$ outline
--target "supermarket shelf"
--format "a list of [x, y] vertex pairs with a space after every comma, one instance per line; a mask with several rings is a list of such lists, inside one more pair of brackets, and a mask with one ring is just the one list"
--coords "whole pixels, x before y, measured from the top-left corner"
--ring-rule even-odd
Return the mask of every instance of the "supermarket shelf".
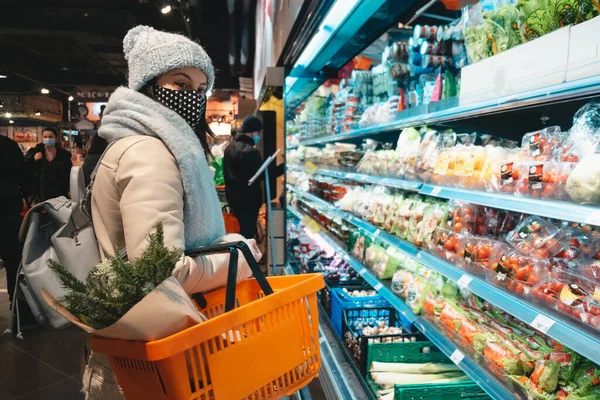
[[419, 317], [415, 323], [415, 325], [424, 335], [462, 370], [489, 395], [495, 399], [524, 399], [526, 398], [521, 391], [513, 391], [508, 387], [489, 375], [486, 369], [466, 355], [449, 339], [439, 332], [436, 328], [423, 318]]
[[[559, 316], [537, 307], [533, 303], [528, 303], [476, 277], [466, 273], [445, 261], [438, 258], [424, 251], [420, 251], [411, 244], [399, 238], [384, 231], [379, 230], [368, 223], [346, 213], [341, 216], [354, 225], [362, 228], [374, 236], [378, 236], [379, 239], [404, 251], [429, 268], [438, 272], [447, 278], [514, 316], [541, 331], [591, 360], [600, 364], [600, 337], [592, 334], [563, 319]], [[323, 204], [328, 205], [324, 201], [306, 193], [299, 193], [304, 197], [318, 200]], [[379, 234], [373, 233], [377, 231], [381, 232]], [[417, 251], [407, 250], [412, 248]]]
[[[423, 109], [419, 108], [406, 110], [399, 114], [400, 118], [394, 121], [376, 126], [359, 129], [343, 134], [333, 135], [302, 141], [298, 145], [318, 145], [333, 142], [372, 136], [383, 133], [397, 131], [407, 127], [449, 122], [487, 114], [492, 114], [544, 104], [557, 102], [599, 94], [600, 90], [600, 75], [589, 78], [573, 81], [512, 95], [466, 104], [461, 104], [459, 97], [450, 99], [437, 103], [432, 103]], [[298, 146], [288, 146], [289, 149]]]
[[[484, 369], [469, 358], [463, 357], [460, 351], [454, 343], [439, 332], [430, 324], [422, 318], [416, 316], [403, 300], [396, 296], [386, 284], [378, 279], [374, 274], [358, 261], [349, 255], [345, 249], [328, 232], [322, 231], [318, 234], [340, 254], [344, 254], [343, 258], [354, 269], [383, 297], [405, 318], [415, 327], [420, 331], [434, 344], [449, 357], [468, 375], [493, 398], [501, 400], [512, 398], [519, 398], [523, 396], [517, 393], [513, 393], [499, 382], [489, 376]], [[289, 207], [290, 211], [299, 218], [303, 217], [302, 213], [295, 209]]]
[[[377, 184], [404, 190], [417, 191], [421, 188], [422, 184], [421, 182], [410, 181], [401, 179], [380, 177], [357, 173], [351, 172], [346, 172], [320, 168], [316, 171], [320, 175], [327, 176], [339, 179], [345, 179], [368, 184]], [[304, 168], [300, 166], [288, 166], [289, 169], [299, 170], [303, 170]]]
[[566, 202], [547, 200], [541, 200], [504, 194], [475, 191], [434, 185], [424, 184], [419, 191], [420, 194], [447, 199], [462, 200], [477, 204], [511, 211], [537, 215], [557, 219], [596, 225], [600, 225], [600, 208], [575, 204]]
[[447, 278], [505, 311], [546, 334], [596, 363], [600, 363], [600, 337], [596, 337], [560, 318], [552, 315], [548, 312], [518, 298], [459, 269], [445, 261], [438, 258], [422, 250], [418, 255], [418, 260], [427, 267], [438, 272]]
[[380, 229], [365, 221], [355, 217], [351, 214], [337, 209], [331, 204], [310, 193], [302, 192], [296, 190], [288, 187], [288, 189], [301, 196], [323, 207], [328, 208], [334, 213], [343, 219], [370, 234], [370, 235], [398, 248], [410, 256], [416, 256], [419, 251], [417, 247], [385, 231]]
[[[341, 343], [337, 339], [324, 310], [319, 305], [319, 341], [321, 352], [321, 369], [319, 375], [320, 382], [327, 399], [353, 400], [356, 399], [366, 399], [371, 397], [365, 390], [366, 384], [352, 363], [344, 357], [344, 350]], [[284, 269], [285, 274], [290, 275], [296, 274], [288, 264]]]
[[[407, 190], [418, 190], [419, 194], [452, 200], [460, 200], [484, 206], [563, 220], [600, 226], [600, 208], [559, 201], [542, 200], [505, 194], [478, 191], [407, 181], [399, 179], [379, 177], [361, 174], [337, 171], [319, 168], [316, 172], [320, 175], [328, 176], [340, 179], [345, 179], [363, 183], [376, 184]], [[287, 166], [291, 169], [302, 170], [301, 166]]]

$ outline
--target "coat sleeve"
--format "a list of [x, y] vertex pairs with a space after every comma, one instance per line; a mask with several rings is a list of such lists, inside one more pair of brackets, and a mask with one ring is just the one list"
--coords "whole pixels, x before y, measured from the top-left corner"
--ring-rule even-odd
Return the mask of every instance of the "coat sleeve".
[[[176, 161], [160, 140], [150, 139], [141, 141], [128, 148], [121, 157], [115, 177], [117, 186], [121, 192], [120, 204], [126, 247], [129, 259], [132, 260], [139, 257], [147, 245], [147, 236], [158, 221], [163, 222], [165, 245], [169, 247], [185, 248], [183, 212], [184, 202], [184, 192], [180, 174]], [[210, 290], [222, 286], [226, 283], [228, 256], [218, 255], [192, 258], [185, 256], [176, 265], [173, 274], [188, 293]]]

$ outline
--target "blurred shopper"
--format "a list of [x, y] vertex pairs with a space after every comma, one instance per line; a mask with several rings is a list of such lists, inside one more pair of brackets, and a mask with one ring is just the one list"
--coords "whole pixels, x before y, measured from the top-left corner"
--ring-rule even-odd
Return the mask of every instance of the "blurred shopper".
[[72, 165], [71, 157], [71, 153], [62, 148], [59, 142], [57, 129], [51, 127], [43, 128], [43, 142], [28, 151], [27, 156], [30, 172], [32, 174], [33, 186], [34, 202], [41, 202], [53, 198], [61, 196], [68, 197], [69, 189], [69, 178]]
[[244, 121], [240, 130], [233, 141], [225, 150], [223, 167], [226, 190], [227, 201], [234, 214], [238, 219], [240, 226], [240, 232], [244, 237], [255, 238], [257, 231], [257, 222], [259, 210], [264, 201], [261, 186], [261, 180], [257, 179], [252, 185], [248, 185], [249, 180], [256, 174], [262, 164], [262, 156], [255, 146], [260, 140], [264, 124], [255, 116], [248, 116]]
[[3, 261], [6, 271], [7, 286], [10, 303], [12, 304], [17, 270], [21, 260], [21, 244], [18, 239], [18, 234], [21, 222], [21, 212], [23, 208], [23, 195], [26, 190], [26, 166], [24, 157], [17, 143], [6, 137], [0, 135], [0, 257]]
[[[138, 26], [129, 31], [124, 39], [124, 50], [129, 69], [129, 87], [121, 87], [112, 94], [104, 113], [99, 134], [110, 143], [98, 169], [92, 195], [92, 211], [94, 227], [103, 257], [113, 255], [115, 248], [125, 250], [130, 259], [137, 259], [147, 246], [148, 234], [159, 220], [163, 224], [165, 245], [188, 250], [217, 243], [245, 240], [251, 248], [257, 261], [262, 257], [253, 239], [247, 240], [239, 235], [226, 235], [220, 205], [207, 160], [210, 156], [206, 135], [212, 135], [206, 120], [206, 94], [214, 85], [214, 70], [211, 60], [200, 45], [184, 36], [158, 31], [146, 26]], [[184, 257], [176, 264], [173, 274], [188, 293], [204, 292], [226, 285], [229, 257], [226, 253], [199, 257]], [[87, 399], [123, 399], [106, 356], [93, 354], [86, 358], [87, 364], [83, 379]], [[239, 261], [238, 279], [245, 279], [251, 276], [251, 270], [242, 256]]]
[[84, 174], [85, 182], [86, 186], [89, 185], [91, 179], [91, 175], [94, 169], [99, 161], [101, 156], [104, 152], [107, 147], [108, 142], [97, 134], [92, 137], [88, 151], [83, 163], [82, 168]]

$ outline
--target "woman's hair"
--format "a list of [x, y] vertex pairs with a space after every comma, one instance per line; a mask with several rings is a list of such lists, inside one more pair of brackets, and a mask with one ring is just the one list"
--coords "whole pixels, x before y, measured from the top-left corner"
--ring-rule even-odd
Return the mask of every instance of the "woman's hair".
[[[218, 140], [216, 136], [210, 128], [206, 119], [206, 106], [204, 112], [201, 118], [200, 124], [194, 129], [194, 131], [200, 142], [207, 157], [213, 158], [210, 148], [208, 144], [208, 136], [212, 137], [213, 139]], [[140, 89], [140, 93], [141, 93], [149, 97], [155, 101], [157, 101], [153, 91], [153, 87], [156, 83], [156, 78], [147, 83]]]
[[58, 138], [58, 132], [56, 128], [52, 127], [45, 127], [42, 129], [42, 133], [48, 131], [52, 132], [55, 137]]
[[106, 148], [108, 144], [108, 142], [97, 134], [93, 136], [92, 136], [87, 154], [102, 154]]

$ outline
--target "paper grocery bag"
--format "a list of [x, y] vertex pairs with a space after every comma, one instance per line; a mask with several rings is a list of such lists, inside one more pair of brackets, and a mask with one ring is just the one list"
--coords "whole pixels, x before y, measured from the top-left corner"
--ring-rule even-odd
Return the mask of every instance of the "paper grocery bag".
[[125, 314], [122, 318], [110, 326], [99, 330], [94, 329], [84, 324], [76, 317], [57, 303], [50, 293], [43, 289], [42, 294], [46, 302], [54, 307], [62, 315], [71, 322], [89, 333], [107, 338], [131, 340], [150, 341], [164, 338], [207, 320], [205, 316], [197, 310], [193, 302], [175, 277], [170, 277], [158, 286]]

